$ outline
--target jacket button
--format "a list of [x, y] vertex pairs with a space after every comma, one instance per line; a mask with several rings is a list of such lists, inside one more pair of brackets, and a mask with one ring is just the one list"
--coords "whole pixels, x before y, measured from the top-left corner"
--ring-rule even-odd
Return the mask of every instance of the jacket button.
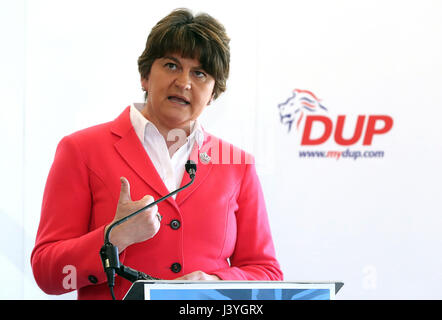
[[181, 271], [182, 267], [179, 263], [173, 263], [171, 266], [171, 268], [172, 272], [177, 273], [179, 273]]
[[175, 230], [179, 229], [180, 227], [180, 221], [178, 220], [172, 220], [170, 224], [171, 228]]
[[88, 279], [91, 283], [95, 284], [99, 281], [98, 280], [94, 275], [90, 275], [89, 274]]

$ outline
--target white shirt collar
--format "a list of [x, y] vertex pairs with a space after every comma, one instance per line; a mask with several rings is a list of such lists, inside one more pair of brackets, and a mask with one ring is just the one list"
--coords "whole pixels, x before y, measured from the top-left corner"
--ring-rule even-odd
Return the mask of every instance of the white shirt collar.
[[[146, 128], [149, 127], [154, 130], [158, 131], [155, 125], [147, 119], [142, 115], [141, 111], [144, 107], [144, 103], [133, 103], [130, 108], [130, 120], [139, 139], [144, 145], [145, 134]], [[193, 124], [193, 126], [190, 134], [187, 138], [187, 143], [193, 139], [197, 142], [199, 149], [201, 149], [204, 141], [204, 132], [200, 123], [197, 119]]]

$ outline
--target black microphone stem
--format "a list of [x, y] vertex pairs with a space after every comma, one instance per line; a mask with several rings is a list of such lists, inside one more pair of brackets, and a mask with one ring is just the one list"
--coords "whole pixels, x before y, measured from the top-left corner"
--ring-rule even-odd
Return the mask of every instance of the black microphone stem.
[[127, 267], [120, 263], [118, 255], [118, 248], [111, 243], [109, 239], [111, 230], [117, 226], [143, 211], [161, 202], [188, 187], [194, 182], [196, 170], [196, 165], [192, 160], [188, 160], [185, 166], [185, 168], [190, 177], [191, 181], [182, 187], [136, 211], [121, 219], [111, 224], [106, 231], [105, 236], [104, 244], [100, 250], [100, 255], [107, 278], [109, 287], [111, 292], [112, 299], [115, 300], [115, 296], [113, 290], [115, 283], [115, 273], [123, 277], [132, 282], [139, 280], [149, 280], [151, 279], [158, 280], [158, 279], [139, 271]]

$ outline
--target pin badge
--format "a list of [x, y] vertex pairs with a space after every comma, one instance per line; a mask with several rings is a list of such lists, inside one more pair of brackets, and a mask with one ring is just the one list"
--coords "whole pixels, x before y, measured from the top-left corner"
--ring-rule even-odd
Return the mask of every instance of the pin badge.
[[200, 153], [199, 156], [202, 163], [207, 164], [210, 162], [211, 158], [206, 152], [202, 152], [204, 153]]

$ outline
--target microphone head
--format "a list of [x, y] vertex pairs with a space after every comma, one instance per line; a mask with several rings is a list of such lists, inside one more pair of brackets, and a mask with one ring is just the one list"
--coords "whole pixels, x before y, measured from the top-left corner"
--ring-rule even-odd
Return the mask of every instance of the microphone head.
[[196, 173], [197, 167], [195, 162], [191, 160], [188, 160], [185, 165], [185, 169], [188, 174], [192, 174], [194, 175]]

